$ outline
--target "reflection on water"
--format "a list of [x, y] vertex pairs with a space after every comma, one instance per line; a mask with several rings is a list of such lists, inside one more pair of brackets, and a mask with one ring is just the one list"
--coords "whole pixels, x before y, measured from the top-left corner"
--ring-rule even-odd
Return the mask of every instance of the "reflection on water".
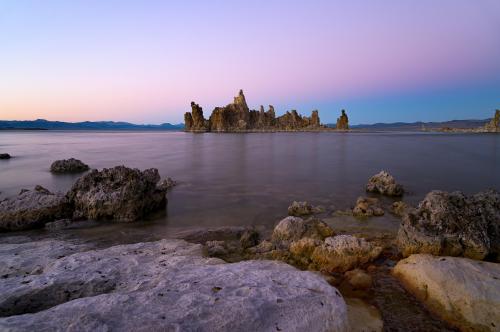
[[410, 192], [404, 199], [415, 205], [431, 189], [460, 190], [470, 193], [489, 188], [500, 188], [500, 135], [474, 135], [407, 133], [270, 133], [248, 134], [197, 134], [178, 132], [45, 132], [0, 132], [0, 151], [10, 153], [15, 158], [0, 162], [0, 189], [2, 197], [13, 195], [21, 189], [40, 184], [52, 190], [67, 190], [79, 175], [52, 175], [49, 171], [50, 163], [57, 159], [73, 157], [81, 159], [94, 168], [110, 167], [121, 164], [142, 169], [156, 166], [162, 176], [171, 176], [181, 184], [168, 194], [169, 201], [168, 212], [154, 219], [155, 231], [164, 227], [234, 225], [272, 225], [283, 216], [289, 203], [294, 200], [307, 200], [315, 204], [344, 209], [352, 206], [357, 197], [363, 194], [364, 185], [370, 176], [382, 169], [389, 170]]

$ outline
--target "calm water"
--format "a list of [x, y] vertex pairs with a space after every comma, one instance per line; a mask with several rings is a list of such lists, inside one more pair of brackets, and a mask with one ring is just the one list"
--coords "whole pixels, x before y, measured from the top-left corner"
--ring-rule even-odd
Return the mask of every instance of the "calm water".
[[0, 152], [9, 152], [15, 158], [0, 161], [0, 198], [16, 194], [22, 188], [31, 188], [38, 183], [52, 190], [67, 191], [79, 175], [53, 175], [48, 171], [52, 160], [74, 157], [82, 160], [94, 168], [110, 167], [121, 164], [142, 169], [156, 167], [162, 176], [170, 176], [181, 183], [168, 194], [169, 201], [167, 215], [156, 217], [152, 224], [161, 229], [189, 226], [250, 225], [264, 225], [270, 227], [286, 214], [286, 208], [292, 200], [306, 200], [329, 208], [345, 209], [351, 207], [358, 196], [364, 194], [364, 186], [368, 178], [382, 169], [388, 170], [410, 191], [403, 199], [415, 204], [429, 191], [434, 189], [459, 190], [472, 193], [489, 188], [500, 189], [500, 135], [485, 135], [409, 133], [274, 133], [242, 134], [195, 134], [178, 132], [0, 132]]

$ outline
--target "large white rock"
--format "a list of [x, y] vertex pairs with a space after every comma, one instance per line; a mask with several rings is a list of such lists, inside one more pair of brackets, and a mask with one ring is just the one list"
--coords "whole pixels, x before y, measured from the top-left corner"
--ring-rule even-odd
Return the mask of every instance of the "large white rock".
[[393, 270], [393, 274], [402, 282], [404, 286], [430, 309], [444, 319], [457, 326], [463, 331], [500, 331], [500, 264], [477, 261], [465, 258], [449, 257], [438, 257], [422, 254], [417, 254], [400, 261]]
[[348, 331], [348, 322], [345, 302], [339, 292], [320, 277], [310, 272], [303, 272], [283, 263], [272, 261], [250, 261], [226, 265], [222, 260], [202, 257], [202, 246], [188, 243], [182, 240], [162, 240], [154, 242], [115, 246], [107, 249], [87, 251], [70, 255], [50, 262], [39, 275], [16, 276], [0, 279], [0, 319], [0, 330], [23, 331], [138, 331]]

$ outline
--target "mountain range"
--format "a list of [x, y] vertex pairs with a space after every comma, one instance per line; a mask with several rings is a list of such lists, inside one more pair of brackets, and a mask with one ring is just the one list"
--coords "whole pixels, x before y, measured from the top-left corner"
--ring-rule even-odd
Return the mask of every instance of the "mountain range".
[[184, 124], [175, 124], [165, 123], [157, 125], [147, 124], [134, 124], [126, 122], [103, 121], [93, 122], [89, 121], [81, 122], [72, 122], [50, 121], [42, 119], [36, 119], [38, 120], [14, 121], [0, 120], [0, 130], [78, 130], [181, 130], [184, 128]]

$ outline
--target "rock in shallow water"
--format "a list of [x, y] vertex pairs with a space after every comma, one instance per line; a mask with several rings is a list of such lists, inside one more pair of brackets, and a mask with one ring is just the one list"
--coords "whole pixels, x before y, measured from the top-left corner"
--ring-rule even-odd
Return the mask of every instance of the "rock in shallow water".
[[382, 251], [381, 247], [376, 246], [362, 238], [358, 238], [350, 235], [339, 235], [325, 239], [324, 243], [316, 248], [311, 256], [312, 262], [316, 265], [319, 270], [329, 272], [344, 272], [365, 264], [374, 260], [379, 256]]
[[202, 257], [201, 245], [189, 244], [181, 240], [162, 240], [155, 242], [116, 246], [111, 248], [74, 254], [57, 260], [45, 267], [42, 274], [34, 276], [0, 279], [0, 312], [2, 316], [12, 316], [0, 319], [0, 329], [17, 331], [42, 330], [124, 330], [239, 331], [347, 331], [348, 325], [345, 302], [339, 292], [320, 277], [310, 272], [301, 272], [286, 264], [269, 261], [250, 261], [226, 265], [222, 260]]
[[68, 159], [55, 161], [52, 163], [50, 168], [51, 172], [56, 173], [76, 173], [83, 172], [89, 170], [89, 166], [84, 163], [80, 160], [72, 158]]
[[71, 215], [71, 210], [66, 197], [60, 193], [52, 193], [41, 186], [37, 186], [32, 190], [23, 189], [17, 196], [0, 202], [0, 230], [14, 231], [27, 229], [41, 227], [48, 222], [68, 217]]
[[0, 159], [9, 159], [12, 157], [7, 153], [0, 153]]
[[498, 331], [500, 327], [500, 264], [475, 261], [466, 258], [450, 257], [436, 257], [429, 255], [417, 254], [400, 261], [393, 270], [393, 274], [402, 282], [405, 287], [432, 311], [444, 319], [457, 326], [463, 331]]
[[366, 186], [366, 192], [378, 193], [389, 196], [399, 196], [403, 195], [404, 191], [403, 187], [395, 181], [394, 177], [385, 171], [382, 171], [377, 174], [371, 177], [368, 182]]
[[359, 197], [356, 202], [356, 204], [353, 210], [353, 215], [357, 217], [363, 217], [382, 216], [384, 215], [384, 211], [381, 206], [377, 198], [367, 197]]
[[313, 214], [313, 209], [312, 205], [305, 201], [301, 202], [294, 201], [288, 208], [288, 215], [293, 216], [302, 217], [300, 216], [305, 216]]
[[292, 242], [305, 237], [322, 240], [334, 234], [333, 230], [325, 223], [316, 219], [311, 219], [305, 220], [298, 217], [289, 216], [280, 221], [274, 229], [272, 236], [272, 242], [279, 248], [288, 248]]
[[104, 219], [126, 222], [136, 221], [145, 217], [149, 213], [165, 207], [167, 201], [165, 196], [166, 188], [156, 186], [160, 179], [157, 169], [152, 168], [142, 171], [121, 166], [108, 169], [93, 170], [77, 180], [67, 195], [74, 208], [74, 219], [91, 219], [95, 220]]
[[467, 196], [460, 192], [453, 192], [433, 191], [428, 193], [418, 208], [405, 215], [398, 233], [398, 246], [405, 257], [415, 253], [426, 253], [435, 255], [458, 256], [463, 256], [475, 259], [484, 259], [487, 255], [499, 257], [500, 249], [500, 194], [494, 190], [490, 190], [471, 196]]

